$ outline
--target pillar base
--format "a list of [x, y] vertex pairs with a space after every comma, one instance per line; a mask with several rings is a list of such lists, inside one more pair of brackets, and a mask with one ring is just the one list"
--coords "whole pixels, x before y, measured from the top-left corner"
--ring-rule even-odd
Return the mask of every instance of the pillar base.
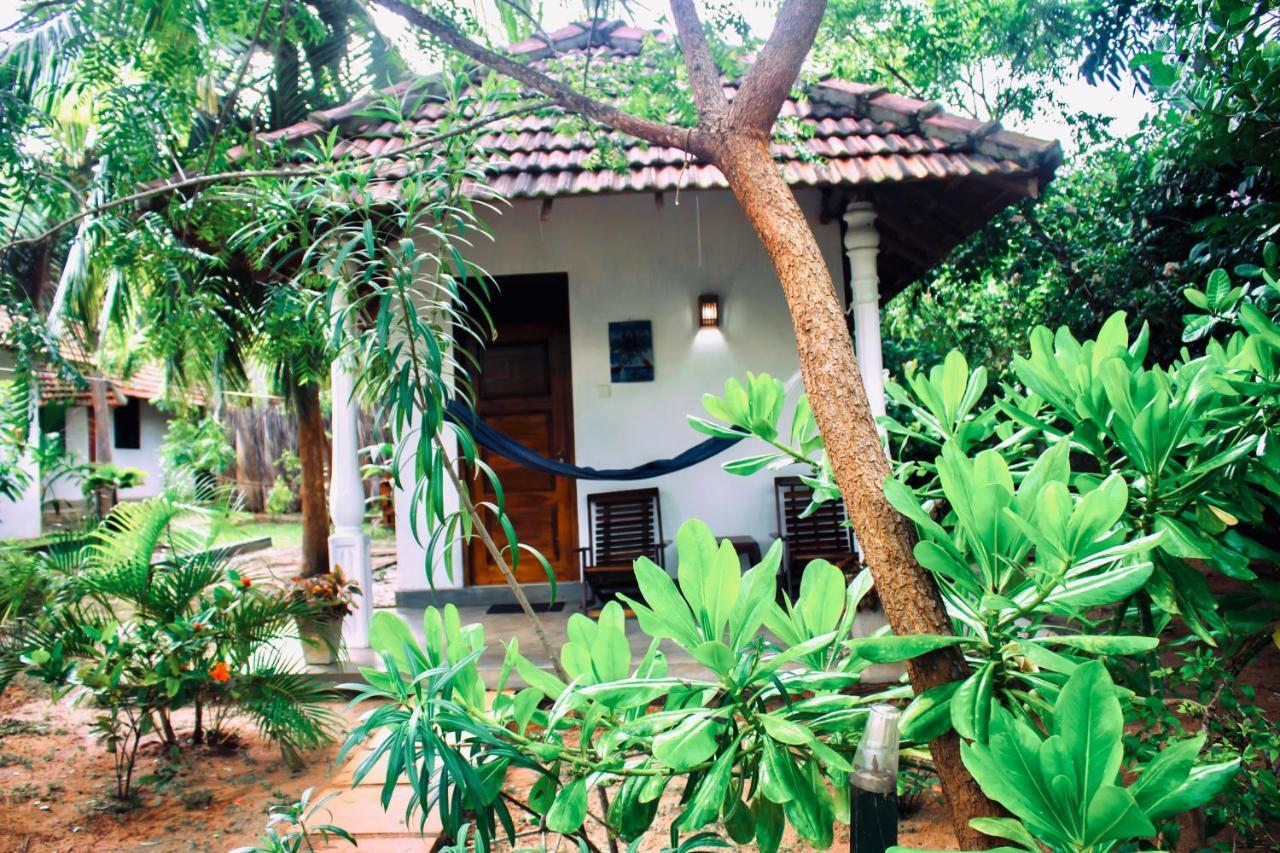
[[373, 587], [372, 566], [369, 537], [361, 530], [339, 528], [328, 538], [330, 565], [335, 569], [340, 568], [347, 580], [358, 584], [361, 594], [355, 598], [352, 611], [343, 621], [342, 633], [346, 648], [369, 648], [369, 626], [373, 609]]

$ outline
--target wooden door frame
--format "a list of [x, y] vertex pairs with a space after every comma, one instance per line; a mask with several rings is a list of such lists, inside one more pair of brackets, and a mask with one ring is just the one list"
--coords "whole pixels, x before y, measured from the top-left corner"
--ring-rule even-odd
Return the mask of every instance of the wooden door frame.
[[[488, 307], [495, 318], [495, 328], [500, 323], [494, 305], [508, 288], [515, 289], [524, 287], [555, 288], [562, 292], [563, 318], [558, 324], [559, 333], [549, 338], [548, 351], [552, 399], [561, 399], [559, 442], [554, 435], [552, 445], [558, 444], [558, 458], [571, 464], [575, 461], [576, 448], [574, 422], [569, 287], [568, 273], [538, 273], [490, 276], [489, 291], [492, 295]], [[558, 478], [567, 481], [569, 493], [565, 528], [571, 532], [572, 540], [563, 544], [562, 549], [571, 561], [578, 558], [579, 529], [577, 480], [571, 478]], [[463, 547], [463, 586], [491, 586], [495, 584], [476, 582], [472, 547]], [[467, 337], [464, 346], [476, 358], [474, 365], [480, 365], [481, 345], [474, 337]], [[557, 575], [558, 582], [579, 580], [579, 566], [572, 562], [566, 568], [563, 577]], [[464, 483], [472, 483], [475, 473], [459, 459], [460, 474]], [[474, 383], [479, 408], [479, 376]], [[482, 288], [470, 288], [473, 293], [485, 292]]]

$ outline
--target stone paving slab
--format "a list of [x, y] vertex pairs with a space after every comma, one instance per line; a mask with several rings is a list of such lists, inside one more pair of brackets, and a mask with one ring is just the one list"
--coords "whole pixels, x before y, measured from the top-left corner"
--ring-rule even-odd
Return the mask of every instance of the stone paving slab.
[[412, 853], [431, 851], [435, 847], [436, 839], [432, 837], [421, 838], [417, 836], [397, 835], [377, 836], [367, 835], [358, 837], [358, 848], [353, 848], [347, 843], [339, 841], [327, 845], [314, 847], [318, 853], [329, 853], [329, 851], [344, 851], [350, 853], [354, 850], [360, 853]]
[[[408, 783], [395, 786], [388, 808], [382, 809], [381, 792], [386, 772], [386, 757], [381, 757], [359, 786], [351, 787], [354, 770], [389, 733], [382, 732], [353, 750], [320, 797], [337, 794], [325, 803], [323, 820], [345, 829], [357, 838], [359, 853], [398, 853], [402, 851], [430, 851], [437, 845], [442, 829], [437, 814], [430, 815], [420, 833], [418, 829], [419, 814], [415, 813], [410, 824], [405, 823], [405, 810], [414, 793]], [[338, 839], [325, 846], [315, 848], [319, 851], [352, 850], [351, 846]]]

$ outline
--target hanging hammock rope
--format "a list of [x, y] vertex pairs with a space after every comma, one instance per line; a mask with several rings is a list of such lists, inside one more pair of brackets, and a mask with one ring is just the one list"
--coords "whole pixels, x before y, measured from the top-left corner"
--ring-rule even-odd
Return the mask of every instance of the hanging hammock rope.
[[447, 413], [450, 420], [468, 430], [477, 445], [526, 468], [553, 475], [585, 480], [642, 480], [662, 476], [696, 465], [713, 457], [739, 442], [740, 438], [709, 438], [668, 459], [654, 460], [635, 467], [622, 469], [599, 469], [574, 465], [547, 457], [486, 424], [464, 403], [454, 400], [447, 404]]

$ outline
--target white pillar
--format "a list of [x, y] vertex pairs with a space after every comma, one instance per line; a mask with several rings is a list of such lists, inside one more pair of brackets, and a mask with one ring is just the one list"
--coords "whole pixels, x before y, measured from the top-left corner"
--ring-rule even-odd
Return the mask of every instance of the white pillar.
[[[332, 431], [332, 456], [329, 501], [334, 530], [329, 539], [330, 568], [340, 568], [346, 577], [359, 585], [362, 594], [357, 599], [352, 613], [344, 621], [343, 636], [348, 648], [367, 648], [369, 623], [372, 615], [373, 585], [369, 537], [363, 531], [365, 509], [363, 485], [359, 470], [357, 435], [358, 406], [354, 394], [355, 383], [350, 353], [343, 351], [331, 363]], [[345, 297], [336, 293], [333, 308], [335, 316], [345, 308]]]
[[855, 349], [872, 416], [884, 415], [886, 410], [884, 385], [877, 260], [879, 239], [874, 223], [876, 217], [872, 203], [867, 201], [855, 201], [848, 204], [844, 217], [847, 226], [844, 243], [850, 266], [853, 301], [850, 307], [854, 321]]

